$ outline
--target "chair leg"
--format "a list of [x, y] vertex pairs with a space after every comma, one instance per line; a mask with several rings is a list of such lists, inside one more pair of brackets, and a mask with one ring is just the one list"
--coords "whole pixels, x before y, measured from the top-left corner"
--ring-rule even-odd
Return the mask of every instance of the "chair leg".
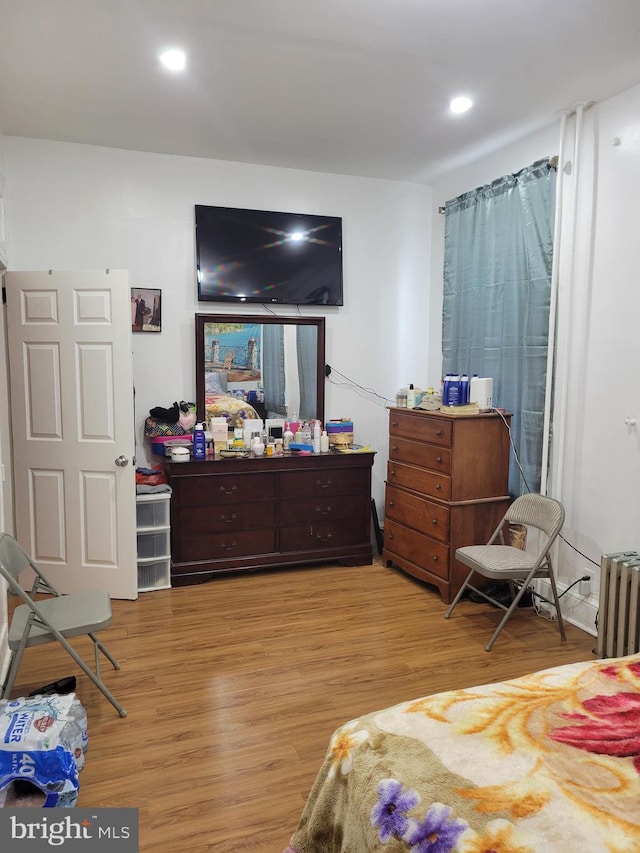
[[[89, 678], [118, 712], [121, 717], [125, 717], [128, 713], [116, 699], [98, 675], [91, 669], [84, 660], [60, 632], [54, 631], [52, 633], [65, 649], [81, 668]], [[113, 660], [109, 654], [109, 659]]]
[[4, 686], [2, 698], [9, 699], [25, 649], [26, 649], [29, 635], [34, 619], [34, 614], [30, 614], [25, 625], [24, 631], [19, 643], [12, 655], [9, 671]]
[[463, 584], [456, 595], [453, 601], [448, 608], [445, 614], [445, 619], [449, 619], [452, 612], [455, 607], [461, 598], [470, 580], [474, 573], [474, 570], [472, 569], [465, 580]]
[[114, 658], [108, 650], [93, 633], [88, 633], [95, 645], [96, 663], [96, 671], [99, 671], [99, 664], [98, 649], [109, 661], [115, 670], [120, 670], [120, 663]]
[[19, 648], [14, 652], [12, 653], [9, 671], [4, 686], [2, 693], [2, 698], [6, 700], [10, 698], [11, 693], [19, 667], [24, 649]]
[[533, 571], [524, 581], [512, 602], [485, 648], [487, 652], [491, 651], [494, 643], [503, 628], [513, 612], [518, 606], [518, 604], [528, 587], [533, 575]]
[[551, 587], [557, 616], [558, 624], [562, 641], [566, 641], [566, 636], [562, 617], [557, 589], [553, 572], [551, 565], [549, 565], [549, 579]]

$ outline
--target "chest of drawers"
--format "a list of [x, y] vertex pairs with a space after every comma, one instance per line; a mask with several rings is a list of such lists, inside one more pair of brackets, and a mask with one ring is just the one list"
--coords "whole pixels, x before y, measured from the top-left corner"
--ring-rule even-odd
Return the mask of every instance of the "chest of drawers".
[[433, 412], [392, 408], [390, 412], [389, 439], [389, 457], [386, 485], [383, 559], [387, 565], [395, 565], [418, 579], [436, 586], [447, 603], [451, 602], [469, 570], [454, 559], [455, 550], [466, 545], [485, 543], [508, 507], [509, 440], [507, 423], [496, 413], [457, 416]]
[[363, 565], [372, 563], [371, 524], [371, 471], [374, 453], [347, 454], [334, 452], [320, 455], [196, 461], [165, 464], [172, 490], [171, 527], [172, 586], [206, 581], [218, 573], [293, 566], [330, 561], [351, 565]]

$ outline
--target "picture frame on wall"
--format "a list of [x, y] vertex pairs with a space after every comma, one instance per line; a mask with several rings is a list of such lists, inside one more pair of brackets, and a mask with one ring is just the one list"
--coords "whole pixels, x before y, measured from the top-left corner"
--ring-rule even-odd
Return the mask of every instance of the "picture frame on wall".
[[161, 289], [135, 288], [131, 288], [131, 322], [132, 332], [161, 332]]

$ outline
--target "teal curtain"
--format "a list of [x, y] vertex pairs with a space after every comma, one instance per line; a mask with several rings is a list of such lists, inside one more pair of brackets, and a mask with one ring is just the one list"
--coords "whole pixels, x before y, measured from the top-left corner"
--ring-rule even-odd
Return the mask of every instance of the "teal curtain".
[[512, 413], [512, 442], [523, 472], [513, 460], [510, 467], [509, 491], [513, 496], [540, 489], [552, 266], [555, 170], [547, 159], [449, 201], [445, 206], [445, 242], [443, 320], [443, 373], [466, 374], [493, 378], [493, 405]]
[[280, 324], [264, 324], [263, 329], [263, 385], [265, 396], [264, 407], [270, 417], [286, 417], [285, 386], [284, 333], [284, 326]]
[[300, 403], [299, 416], [304, 420], [311, 420], [318, 417], [317, 406], [317, 339], [318, 331], [316, 327], [311, 325], [298, 325], [296, 329], [296, 343], [299, 383]]

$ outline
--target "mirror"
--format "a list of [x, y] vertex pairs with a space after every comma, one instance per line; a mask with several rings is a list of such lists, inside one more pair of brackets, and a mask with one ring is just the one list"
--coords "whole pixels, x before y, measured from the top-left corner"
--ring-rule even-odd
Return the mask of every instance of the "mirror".
[[[218, 314], [195, 314], [197, 417], [208, 422], [211, 416], [223, 414], [229, 418], [229, 409], [246, 408], [249, 417], [291, 419], [296, 415], [302, 420], [318, 419], [324, 422], [325, 343], [325, 318]], [[228, 398], [235, 398], [235, 404]]]

